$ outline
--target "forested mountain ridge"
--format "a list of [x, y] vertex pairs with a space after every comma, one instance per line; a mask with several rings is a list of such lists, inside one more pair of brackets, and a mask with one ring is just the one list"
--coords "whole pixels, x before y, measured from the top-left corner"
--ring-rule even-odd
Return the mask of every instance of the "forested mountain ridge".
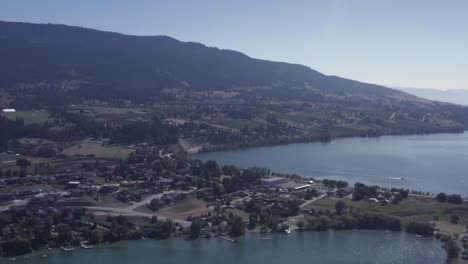
[[21, 132], [0, 136], [5, 143], [16, 137], [41, 137], [57, 140], [74, 140], [88, 137], [109, 138], [111, 142], [125, 144], [144, 142], [158, 144], [174, 143], [178, 140], [207, 149], [333, 139], [337, 137], [446, 132], [459, 132], [468, 129], [468, 108], [419, 98], [397, 90], [377, 85], [364, 83], [335, 76], [328, 76], [302, 65], [256, 59], [235, 51], [218, 49], [191, 42], [182, 42], [166, 36], [133, 36], [64, 25], [0, 22], [0, 108], [15, 108], [19, 110], [34, 111], [42, 109], [52, 115], [54, 122], [43, 124], [42, 128], [24, 126], [21, 119], [10, 126]]
[[398, 91], [380, 86], [362, 83], [332, 76], [327, 76], [302, 65], [254, 59], [235, 51], [207, 47], [201, 44], [190, 42], [182, 42], [166, 36], [132, 36], [115, 33], [62, 25], [0, 22], [0, 45], [1, 69], [0, 86], [4, 87], [20, 82], [50, 80], [77, 79], [123, 90], [132, 89], [133, 92], [147, 90], [190, 87], [199, 90], [221, 90], [233, 88], [278, 85], [282, 83], [290, 85], [305, 85], [322, 90], [354, 92], [381, 95], [393, 95], [400, 94]]

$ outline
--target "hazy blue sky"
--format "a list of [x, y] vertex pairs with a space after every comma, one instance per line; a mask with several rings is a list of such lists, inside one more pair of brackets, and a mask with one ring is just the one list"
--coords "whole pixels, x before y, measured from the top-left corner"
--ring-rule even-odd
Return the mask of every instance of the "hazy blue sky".
[[181, 40], [200, 42], [210, 46], [241, 51], [252, 57], [303, 64], [329, 75], [336, 75], [369, 82], [394, 86], [448, 89], [468, 89], [468, 0], [451, 1], [409, 0], [375, 0], [323, 1], [303, 0], [299, 1], [253, 0], [193, 0], [187, 1], [169, 0], [165, 1], [149, 0], [132, 1], [114, 0], [0, 0], [0, 20], [68, 24], [138, 35], [168, 35]]

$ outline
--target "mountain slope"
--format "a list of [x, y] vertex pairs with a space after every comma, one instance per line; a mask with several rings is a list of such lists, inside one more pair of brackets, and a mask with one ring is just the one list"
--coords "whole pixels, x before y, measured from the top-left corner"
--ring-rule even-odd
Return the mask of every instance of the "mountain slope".
[[[109, 105], [116, 105], [114, 99], [131, 99], [143, 103], [178, 107], [191, 114], [183, 117], [202, 124], [209, 124], [238, 131], [248, 125], [258, 127], [264, 134], [263, 126], [268, 125], [277, 127], [279, 132], [270, 138], [286, 137], [298, 140], [328, 136], [368, 135], [460, 131], [468, 127], [468, 108], [426, 100], [394, 89], [333, 76], [328, 76], [301, 65], [255, 59], [235, 51], [212, 48], [194, 42], [182, 42], [166, 36], [133, 36], [63, 25], [0, 22], [0, 106], [26, 109], [85, 103], [92, 99], [99, 99]], [[175, 115], [168, 110], [164, 116]]]
[[379, 95], [399, 93], [397, 91], [379, 86], [356, 82], [336, 77], [330, 77], [301, 65], [253, 59], [239, 52], [209, 48], [201, 44], [178, 41], [169, 37], [161, 36], [141, 37], [61, 25], [0, 22], [0, 58], [0, 68], [3, 73], [0, 77], [0, 87], [26, 81], [35, 81], [47, 79], [79, 78], [122, 89], [147, 90], [188, 86], [195, 89], [228, 89], [232, 88], [270, 85], [277, 82], [308, 84], [315, 88], [325, 90], [369, 93]]

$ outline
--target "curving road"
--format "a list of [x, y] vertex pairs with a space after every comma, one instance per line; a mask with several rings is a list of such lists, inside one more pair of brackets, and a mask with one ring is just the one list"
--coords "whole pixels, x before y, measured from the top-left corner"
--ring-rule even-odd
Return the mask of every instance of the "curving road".
[[[109, 214], [114, 215], [133, 216], [150, 217], [157, 216], [159, 220], [164, 220], [168, 219], [167, 217], [161, 216], [154, 214], [139, 212], [135, 211], [135, 209], [143, 205], [149, 204], [152, 200], [156, 198], [160, 198], [164, 193], [159, 194], [151, 195], [139, 202], [133, 203], [132, 205], [122, 208], [107, 207], [95, 206], [86, 206], [85, 208], [94, 214], [99, 215], [104, 215]], [[169, 218], [172, 221], [179, 224], [184, 227], [189, 227], [192, 222], [182, 220], [172, 219]]]

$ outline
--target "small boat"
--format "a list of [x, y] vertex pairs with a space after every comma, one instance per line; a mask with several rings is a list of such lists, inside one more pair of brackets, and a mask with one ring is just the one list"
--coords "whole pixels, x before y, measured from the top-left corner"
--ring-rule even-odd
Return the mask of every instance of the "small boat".
[[217, 238], [228, 241], [233, 243], [237, 243], [237, 240], [235, 239], [230, 238], [218, 235], [217, 237], [216, 235]]
[[81, 244], [81, 247], [84, 249], [90, 249], [94, 248], [94, 246], [84, 245], [86, 244]]
[[42, 258], [49, 257], [47, 256], [49, 255], [45, 254], [41, 256]]
[[262, 237], [261, 240], [268, 240], [272, 238], [269, 237]]
[[12, 258], [9, 260], [14, 261], [16, 260], [16, 258]]
[[402, 177], [385, 177], [386, 179], [395, 180], [404, 180], [404, 178]]
[[62, 246], [63, 247], [60, 247], [62, 250], [67, 252], [72, 251], [75, 249], [73, 248], [66, 248]]
[[288, 228], [283, 231], [287, 234], [290, 234], [291, 232], [292, 231]]

